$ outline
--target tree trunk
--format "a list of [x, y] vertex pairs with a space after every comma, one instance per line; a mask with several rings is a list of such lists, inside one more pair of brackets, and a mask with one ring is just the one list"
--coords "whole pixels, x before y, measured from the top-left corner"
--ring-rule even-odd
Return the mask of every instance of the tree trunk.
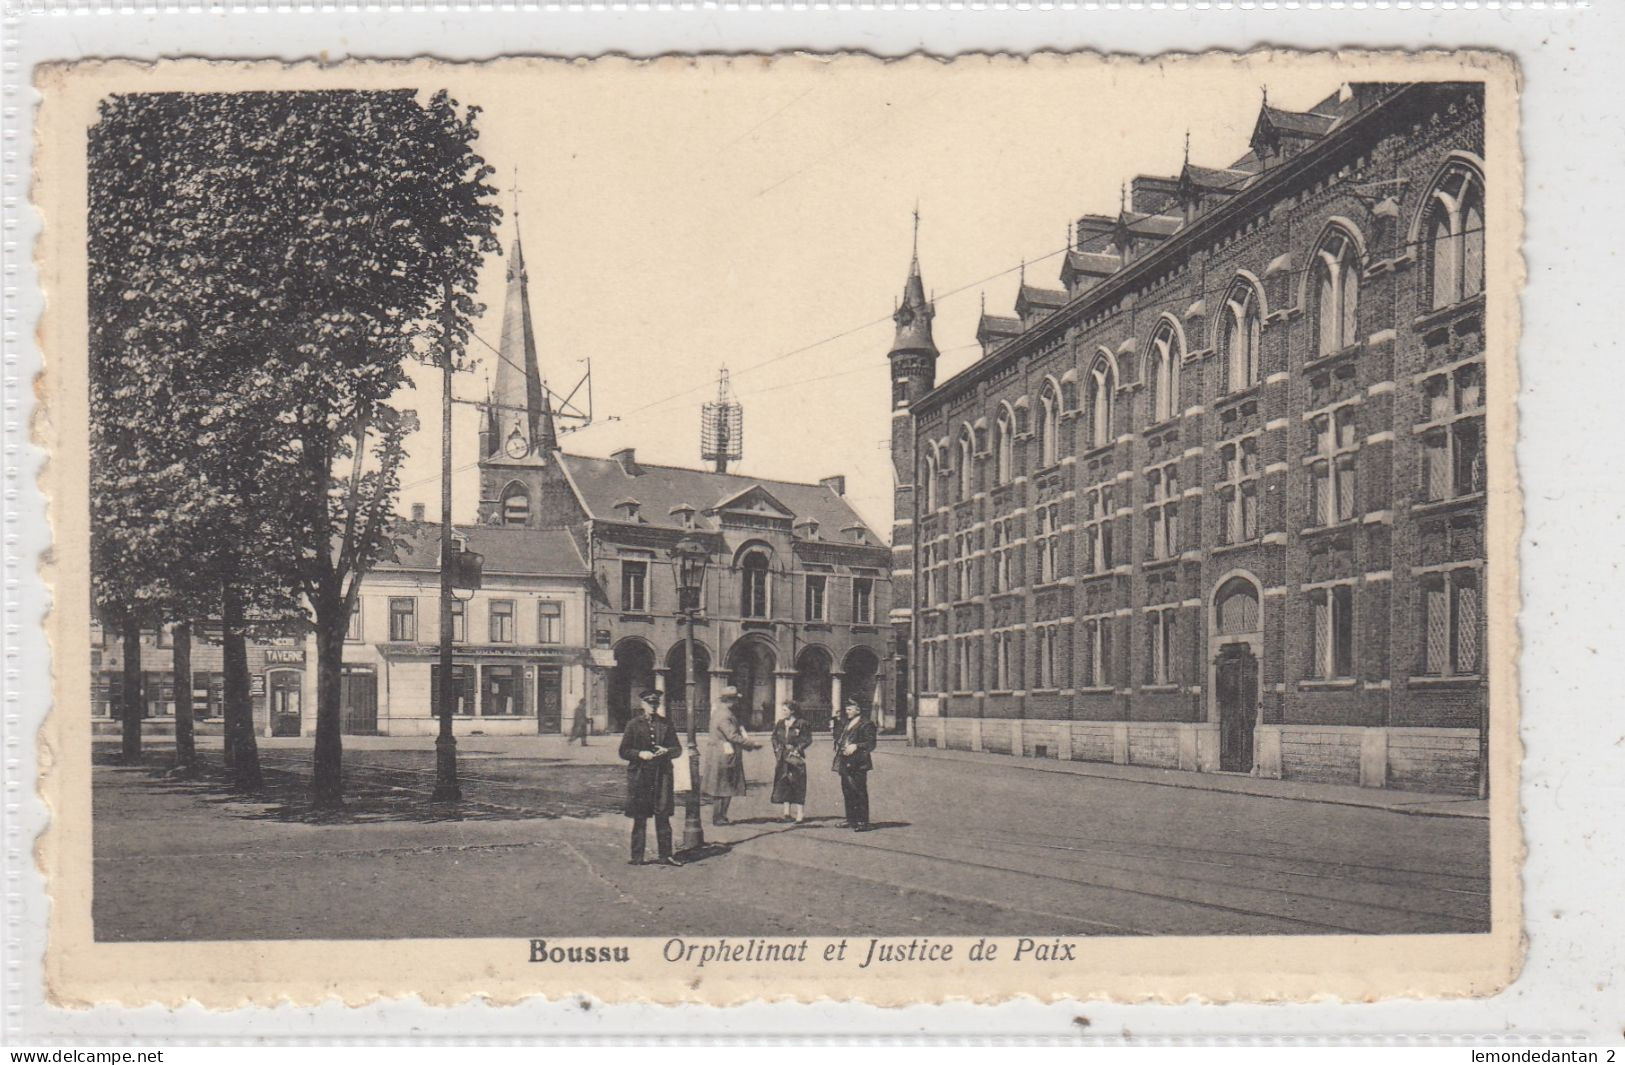
[[175, 721], [176, 769], [184, 775], [192, 775], [197, 767], [194, 736], [193, 688], [191, 672], [192, 626], [190, 621], [182, 621], [174, 626], [172, 634], [175, 702]]
[[228, 581], [223, 594], [223, 648], [225, 679], [225, 731], [232, 740], [233, 753], [230, 765], [233, 786], [239, 791], [250, 792], [259, 790], [263, 783], [255, 739], [242, 600], [240, 590]]
[[342, 668], [344, 637], [348, 622], [345, 598], [341, 595], [322, 594], [315, 604], [317, 651], [317, 698], [312, 801], [317, 808], [334, 809], [343, 807], [342, 740]]
[[142, 752], [142, 731], [145, 708], [143, 685], [140, 624], [133, 614], [125, 613], [121, 627], [123, 646], [123, 694], [120, 708], [121, 724], [121, 760], [126, 764], [139, 764]]

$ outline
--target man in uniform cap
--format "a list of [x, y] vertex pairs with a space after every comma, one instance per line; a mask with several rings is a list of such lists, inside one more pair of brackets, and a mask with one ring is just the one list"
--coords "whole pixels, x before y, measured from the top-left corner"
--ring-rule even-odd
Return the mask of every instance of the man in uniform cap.
[[835, 731], [835, 754], [832, 767], [840, 776], [846, 819], [842, 827], [850, 827], [857, 831], [869, 831], [871, 827], [867, 781], [867, 775], [873, 766], [871, 753], [877, 744], [877, 730], [875, 724], [864, 718], [861, 705], [854, 700], [847, 700], [845, 707], [845, 717]]
[[658, 690], [646, 689], [639, 694], [643, 714], [629, 722], [622, 737], [619, 754], [628, 764], [625, 815], [633, 820], [630, 865], [644, 865], [648, 818], [655, 818], [659, 864], [681, 866], [682, 862], [673, 856], [671, 818], [674, 811], [674, 782], [673, 761], [680, 752], [680, 741], [670, 721], [657, 713], [663, 695]]

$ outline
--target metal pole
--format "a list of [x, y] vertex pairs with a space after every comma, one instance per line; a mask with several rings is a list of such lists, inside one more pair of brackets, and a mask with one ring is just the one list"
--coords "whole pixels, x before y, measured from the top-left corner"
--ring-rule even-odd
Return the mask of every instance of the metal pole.
[[452, 381], [453, 373], [452, 340], [453, 314], [451, 284], [448, 280], [444, 290], [444, 329], [442, 363], [443, 375], [441, 465], [441, 532], [439, 642], [439, 730], [436, 742], [436, 782], [431, 802], [442, 803], [460, 801], [461, 795], [457, 778], [456, 743], [453, 732], [455, 693], [453, 678], [452, 604], [453, 595], [452, 572]]
[[701, 798], [700, 757], [697, 743], [696, 720], [696, 690], [693, 653], [695, 608], [697, 604], [690, 602], [686, 611], [685, 664], [685, 694], [687, 713], [687, 732], [690, 787], [686, 802], [682, 848], [686, 851], [693, 851], [705, 846], [701, 815]]

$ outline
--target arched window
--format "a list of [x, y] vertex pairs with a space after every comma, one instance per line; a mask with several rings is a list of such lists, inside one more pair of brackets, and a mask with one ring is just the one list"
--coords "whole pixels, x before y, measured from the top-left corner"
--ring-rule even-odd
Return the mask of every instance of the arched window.
[[1261, 324], [1257, 294], [1251, 285], [1242, 280], [1233, 287], [1222, 314], [1221, 325], [1221, 351], [1225, 391], [1232, 392], [1247, 388], [1258, 383], [1260, 371]]
[[1040, 397], [1039, 416], [1040, 468], [1048, 468], [1058, 463], [1058, 432], [1059, 398], [1053, 387], [1047, 385]]
[[1317, 325], [1317, 356], [1325, 356], [1341, 350], [1356, 342], [1360, 268], [1358, 249], [1351, 236], [1342, 228], [1332, 228], [1321, 243], [1313, 260], [1314, 307]]
[[925, 494], [925, 509], [929, 512], [934, 512], [938, 505], [937, 474], [934, 456], [934, 448], [927, 453], [921, 467], [920, 478]]
[[1012, 478], [1013, 421], [1009, 411], [1001, 409], [995, 429], [994, 450], [995, 483], [1001, 485], [1008, 483]]
[[530, 502], [528, 490], [520, 482], [513, 482], [505, 490], [501, 501], [502, 524], [508, 526], [527, 526], [530, 513]]
[[1260, 631], [1259, 600], [1257, 590], [1251, 582], [1242, 577], [1234, 577], [1222, 584], [1214, 603], [1216, 627], [1219, 635], [1242, 635]]
[[1458, 163], [1446, 171], [1431, 193], [1422, 233], [1425, 244], [1423, 251], [1428, 267], [1431, 309], [1450, 306], [1477, 295], [1483, 290], [1485, 238], [1482, 177], [1467, 165]]
[[1157, 423], [1171, 418], [1178, 413], [1180, 364], [1183, 356], [1179, 334], [1171, 322], [1164, 320], [1153, 335], [1149, 356], [1152, 394], [1152, 420]]
[[974, 493], [974, 442], [970, 432], [967, 428], [961, 435], [959, 447], [959, 501], [970, 500]]
[[1111, 441], [1112, 407], [1115, 383], [1110, 361], [1102, 355], [1097, 357], [1090, 371], [1090, 396], [1089, 419], [1091, 446], [1099, 447]]
[[745, 618], [766, 618], [770, 616], [770, 578], [769, 559], [767, 553], [761, 550], [753, 550], [746, 553], [740, 561], [741, 616]]

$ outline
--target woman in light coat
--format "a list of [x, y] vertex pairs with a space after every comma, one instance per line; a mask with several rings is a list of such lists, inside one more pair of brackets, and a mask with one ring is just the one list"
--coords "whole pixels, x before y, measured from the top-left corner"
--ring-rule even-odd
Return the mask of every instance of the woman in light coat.
[[734, 714], [740, 697], [736, 689], [729, 687], [721, 691], [711, 725], [710, 757], [703, 774], [703, 791], [714, 800], [712, 822], [716, 825], [729, 825], [728, 810], [733, 797], [746, 795], [746, 778], [743, 763], [743, 751], [760, 748], [760, 744], [749, 739], [740, 727]]

